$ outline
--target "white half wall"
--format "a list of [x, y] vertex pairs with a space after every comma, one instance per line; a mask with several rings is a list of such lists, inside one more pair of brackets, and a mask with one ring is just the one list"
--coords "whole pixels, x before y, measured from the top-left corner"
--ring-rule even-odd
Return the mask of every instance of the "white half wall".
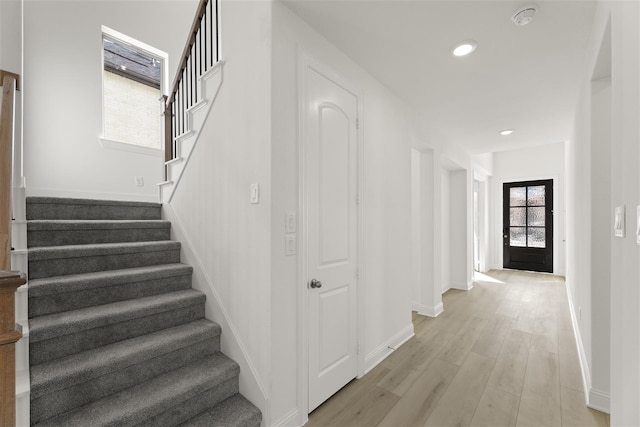
[[[157, 183], [163, 180], [163, 158], [160, 150], [153, 155], [103, 148], [98, 141], [102, 131], [102, 24], [106, 26], [169, 53], [169, 68], [172, 81], [195, 13], [198, 0], [101, 1], [51, 1], [31, 0], [24, 2], [24, 173], [26, 177], [28, 195], [37, 195], [145, 200], [154, 201], [158, 199]], [[143, 177], [144, 187], [136, 187], [135, 176]]]

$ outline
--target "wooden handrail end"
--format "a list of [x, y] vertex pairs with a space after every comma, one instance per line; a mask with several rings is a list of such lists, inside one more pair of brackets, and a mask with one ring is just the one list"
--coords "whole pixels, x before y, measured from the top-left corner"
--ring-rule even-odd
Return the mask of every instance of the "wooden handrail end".
[[7, 288], [12, 288], [16, 289], [26, 283], [26, 278], [25, 274], [17, 271], [0, 271], [0, 289]]
[[0, 69], [0, 82], [3, 82], [5, 77], [11, 77], [15, 79], [16, 83], [16, 90], [20, 91], [20, 76], [19, 74], [10, 72], [3, 70]]

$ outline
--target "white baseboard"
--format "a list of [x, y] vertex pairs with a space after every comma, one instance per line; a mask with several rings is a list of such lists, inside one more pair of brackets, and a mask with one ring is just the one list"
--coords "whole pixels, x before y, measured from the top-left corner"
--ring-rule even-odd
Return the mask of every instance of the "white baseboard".
[[272, 424], [272, 427], [289, 427], [298, 425], [297, 419], [298, 417], [298, 409], [294, 409], [289, 412], [285, 414], [278, 420]]
[[413, 324], [411, 323], [390, 338], [382, 343], [371, 352], [365, 356], [365, 366], [364, 373], [367, 373], [380, 363], [394, 351], [414, 336], [414, 331]]
[[566, 290], [576, 345], [578, 353], [583, 383], [583, 388], [585, 392], [585, 401], [588, 407], [610, 414], [610, 394], [592, 388], [591, 376], [586, 354], [579, 327], [569, 284], [565, 283]]
[[610, 414], [610, 394], [591, 388], [588, 395], [588, 401], [587, 406], [593, 409]]
[[412, 305], [412, 309], [418, 313], [418, 314], [430, 317], [436, 317], [444, 311], [442, 302], [435, 306], [430, 306], [414, 302]]

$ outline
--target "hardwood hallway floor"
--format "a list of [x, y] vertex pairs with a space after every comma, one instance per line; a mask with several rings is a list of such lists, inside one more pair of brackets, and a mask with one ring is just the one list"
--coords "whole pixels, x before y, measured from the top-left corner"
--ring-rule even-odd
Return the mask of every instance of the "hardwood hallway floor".
[[437, 319], [414, 314], [415, 336], [361, 379], [353, 381], [309, 415], [309, 426], [535, 426], [609, 426], [609, 415], [585, 407], [579, 362], [569, 312], [564, 279], [554, 276], [512, 271], [491, 271], [475, 284], [470, 292], [450, 290], [443, 296], [445, 311]]

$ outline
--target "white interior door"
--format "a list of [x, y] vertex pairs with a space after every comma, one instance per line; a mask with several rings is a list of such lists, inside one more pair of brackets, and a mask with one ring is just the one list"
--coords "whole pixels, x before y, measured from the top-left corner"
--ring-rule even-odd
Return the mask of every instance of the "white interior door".
[[309, 413], [357, 375], [357, 131], [358, 98], [352, 93], [311, 68], [307, 68], [307, 96], [305, 128], [305, 183], [307, 242], [307, 282], [309, 305]]

